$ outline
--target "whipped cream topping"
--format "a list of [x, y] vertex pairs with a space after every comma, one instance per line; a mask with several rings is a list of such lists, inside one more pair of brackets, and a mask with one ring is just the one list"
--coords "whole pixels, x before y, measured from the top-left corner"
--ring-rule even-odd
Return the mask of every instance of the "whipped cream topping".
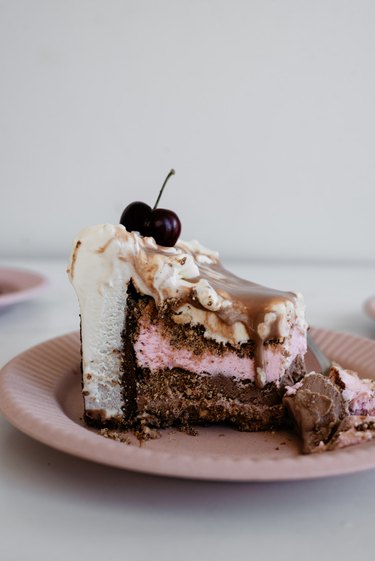
[[[75, 240], [68, 270], [69, 277], [78, 295], [81, 311], [83, 349], [101, 347], [104, 328], [113, 332], [113, 336], [108, 343], [108, 349], [112, 346], [120, 351], [122, 343], [121, 336], [125, 314], [127, 286], [131, 280], [139, 293], [152, 297], [158, 306], [169, 305], [172, 309], [174, 322], [179, 323], [202, 324], [205, 328], [205, 336], [220, 342], [239, 346], [250, 338], [256, 341], [257, 384], [261, 386], [267, 381], [263, 366], [264, 342], [285, 340], [297, 329], [303, 336], [306, 331], [303, 298], [297, 294], [273, 290], [239, 278], [223, 268], [220, 263], [218, 253], [205, 248], [197, 241], [180, 241], [173, 247], [159, 247], [153, 238], [140, 236], [137, 232], [129, 232], [121, 225], [104, 224], [85, 228]], [[84, 372], [94, 370], [96, 361], [91, 356], [83, 356]], [[285, 368], [293, 360], [286, 350]], [[118, 314], [119, 307], [124, 310], [124, 314]], [[109, 327], [108, 321], [114, 325]]]
[[[140, 293], [153, 297], [157, 304], [170, 299], [186, 299], [194, 288], [199, 304], [210, 309], [211, 302], [215, 300], [217, 307], [223, 307], [224, 299], [214, 292], [209, 283], [199, 279], [200, 275], [198, 264], [200, 262], [210, 265], [218, 262], [217, 254], [205, 248], [198, 242], [181, 242], [170, 248], [158, 246], [152, 237], [142, 237], [136, 232], [127, 232], [124, 226], [104, 224], [85, 228], [75, 241], [68, 272], [71, 281], [79, 294], [85, 295], [87, 282], [91, 285], [93, 273], [96, 278], [97, 289], [99, 293], [110, 286], [114, 279], [121, 277], [126, 285], [131, 280]], [[92, 267], [94, 260], [101, 270], [93, 271]]]

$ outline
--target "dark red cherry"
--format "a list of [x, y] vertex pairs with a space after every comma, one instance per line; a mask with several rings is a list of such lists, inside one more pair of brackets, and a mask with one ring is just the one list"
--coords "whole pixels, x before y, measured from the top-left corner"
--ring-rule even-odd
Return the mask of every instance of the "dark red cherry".
[[176, 213], [170, 210], [159, 208], [157, 208], [151, 211], [149, 222], [147, 226], [148, 234], [153, 237], [158, 245], [169, 247], [174, 246], [179, 237], [181, 230], [181, 223]]
[[138, 201], [136, 201], [131, 203], [126, 207], [121, 216], [120, 220], [120, 224], [124, 225], [128, 232], [135, 231], [139, 232], [143, 235], [147, 235], [145, 228], [146, 224], [149, 220], [151, 213], [151, 207], [145, 203]]
[[153, 209], [148, 205], [142, 202], [138, 201], [131, 203], [126, 207], [121, 216], [120, 222], [129, 232], [133, 231], [137, 231], [143, 236], [152, 236], [158, 245], [169, 247], [174, 246], [181, 232], [181, 224], [177, 215], [171, 210], [157, 208], [157, 207], [166, 184], [171, 176], [176, 172], [172, 169], [167, 176], [163, 184]]

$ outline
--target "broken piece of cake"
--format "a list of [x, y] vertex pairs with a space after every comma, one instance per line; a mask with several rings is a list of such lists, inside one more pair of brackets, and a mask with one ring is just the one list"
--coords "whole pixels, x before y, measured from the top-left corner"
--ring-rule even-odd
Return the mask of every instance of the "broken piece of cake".
[[286, 387], [284, 402], [288, 409], [297, 431], [302, 439], [304, 453], [310, 453], [336, 449], [371, 440], [375, 435], [375, 380], [362, 379], [353, 371], [344, 369], [334, 362], [326, 375], [313, 372], [306, 375], [301, 381], [290, 387]]

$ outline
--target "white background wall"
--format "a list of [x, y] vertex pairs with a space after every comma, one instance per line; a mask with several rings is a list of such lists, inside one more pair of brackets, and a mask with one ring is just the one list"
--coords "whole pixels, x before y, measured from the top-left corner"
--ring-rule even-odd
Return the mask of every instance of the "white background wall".
[[371, 0], [278, 0], [0, 0], [0, 187], [1, 191], [0, 256], [67, 255], [72, 239], [83, 226], [101, 222], [117, 222], [124, 206], [137, 198], [153, 204], [164, 177], [172, 166], [176, 169], [161, 206], [172, 208], [181, 216], [184, 239], [197, 238], [206, 245], [220, 250], [222, 257], [256, 258], [263, 257], [373, 260], [375, 221], [375, 2]]

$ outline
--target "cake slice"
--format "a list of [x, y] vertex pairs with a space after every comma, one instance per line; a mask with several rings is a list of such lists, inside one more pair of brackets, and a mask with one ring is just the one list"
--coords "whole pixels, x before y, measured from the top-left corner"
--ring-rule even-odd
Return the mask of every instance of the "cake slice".
[[80, 233], [74, 244], [68, 271], [79, 300], [81, 317], [82, 379], [86, 423], [99, 427], [109, 426], [135, 428], [143, 426], [161, 428], [170, 426], [217, 422], [229, 423], [242, 430], [264, 430], [284, 425], [287, 419], [286, 407], [282, 400], [285, 385], [294, 385], [304, 374], [304, 355], [306, 351], [306, 327], [302, 297], [296, 294], [269, 289], [239, 278], [222, 267], [217, 253], [205, 248], [197, 242], [178, 242], [172, 247], [158, 246], [153, 238], [127, 231], [123, 225], [105, 225], [88, 227]]

